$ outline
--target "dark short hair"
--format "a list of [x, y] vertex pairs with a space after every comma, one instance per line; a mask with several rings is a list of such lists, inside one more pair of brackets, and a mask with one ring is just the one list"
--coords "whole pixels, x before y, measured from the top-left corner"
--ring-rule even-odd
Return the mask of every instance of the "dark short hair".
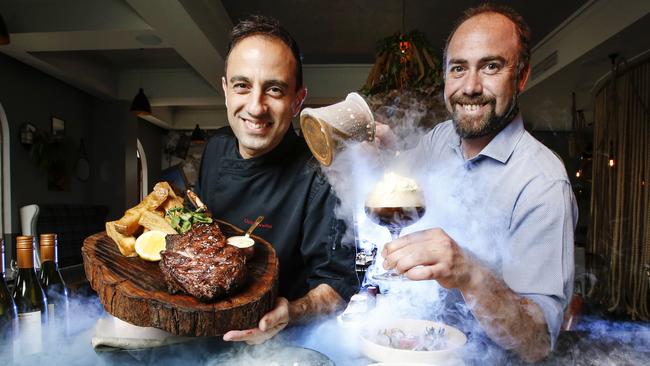
[[273, 18], [261, 15], [250, 15], [237, 23], [232, 30], [226, 58], [225, 67], [227, 67], [228, 58], [233, 48], [242, 40], [251, 36], [260, 35], [275, 38], [281, 41], [289, 47], [296, 61], [296, 90], [303, 86], [302, 61], [302, 56], [298, 45], [289, 32], [280, 25], [279, 21]]
[[530, 28], [521, 15], [509, 6], [498, 4], [491, 4], [487, 3], [479, 6], [467, 9], [459, 19], [457, 20], [453, 29], [446, 41], [443, 53], [445, 65], [447, 62], [447, 54], [450, 41], [457, 30], [464, 22], [474, 17], [482, 14], [491, 13], [499, 14], [509, 19], [515, 26], [518, 37], [520, 47], [517, 64], [517, 71], [520, 72], [530, 66], [531, 44], [531, 32]]

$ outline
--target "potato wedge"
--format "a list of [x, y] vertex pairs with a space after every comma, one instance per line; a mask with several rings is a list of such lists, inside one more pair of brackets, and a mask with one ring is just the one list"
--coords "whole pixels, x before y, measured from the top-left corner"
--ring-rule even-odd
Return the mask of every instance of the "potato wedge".
[[176, 197], [173, 190], [167, 182], [158, 182], [154, 187], [152, 192], [144, 198], [142, 202], [138, 206], [142, 205], [148, 210], [152, 211], [159, 207], [168, 197]]
[[150, 211], [146, 211], [142, 213], [142, 214], [138, 223], [146, 229], [151, 230], [156, 230], [161, 231], [167, 234], [178, 234], [165, 219], [154, 212]]
[[174, 194], [173, 191], [167, 182], [159, 182], [154, 187], [153, 191], [148, 195], [137, 205], [129, 209], [125, 212], [124, 216], [115, 222], [115, 229], [121, 234], [127, 236], [133, 235], [139, 227], [138, 222], [143, 212], [148, 211], [152, 211], [158, 208], [167, 198], [170, 194]]
[[184, 201], [182, 197], [181, 197], [175, 196], [177, 197], [170, 197], [159, 207], [163, 208], [165, 212], [173, 208], [182, 207], [183, 207], [183, 203]]
[[116, 230], [115, 225], [116, 221], [112, 221], [110, 222], [106, 222], [106, 231], [108, 236], [117, 244], [118, 248], [123, 255], [129, 257], [133, 257], [137, 255], [135, 251], [135, 243], [136, 239], [132, 236], [127, 236], [123, 235]]
[[139, 207], [135, 207], [130, 209], [125, 212], [124, 216], [118, 220], [114, 222], [115, 229], [121, 234], [126, 236], [130, 236], [134, 234], [139, 227], [138, 221], [142, 213], [147, 210], [143, 207]]
[[168, 197], [174, 198], [178, 197], [169, 183], [165, 181], [160, 181], [162, 182], [158, 182], [154, 187], [154, 191], [157, 189], [161, 189], [159, 190], [166, 189], [168, 192]]

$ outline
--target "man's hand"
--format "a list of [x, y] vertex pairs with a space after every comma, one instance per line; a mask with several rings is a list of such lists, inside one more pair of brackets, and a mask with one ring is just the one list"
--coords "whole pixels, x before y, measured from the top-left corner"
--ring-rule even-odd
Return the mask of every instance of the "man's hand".
[[277, 297], [274, 309], [263, 316], [258, 325], [258, 328], [243, 330], [236, 330], [227, 332], [223, 337], [223, 341], [244, 341], [248, 344], [260, 344], [270, 339], [286, 327], [289, 322], [289, 303], [287, 299], [283, 297]]
[[376, 120], [375, 123], [375, 137], [374, 142], [380, 149], [397, 150], [398, 138], [396, 134], [392, 131], [389, 125], [383, 123]]
[[463, 289], [469, 285], [471, 280], [475, 263], [472, 257], [463, 251], [458, 244], [441, 229], [435, 228], [406, 235], [387, 244], [382, 251], [382, 255], [385, 259], [383, 265], [385, 269], [394, 269], [400, 273], [404, 273], [410, 280], [437, 280], [442, 287]]
[[244, 341], [249, 344], [259, 344], [268, 340], [274, 336], [287, 326], [290, 322], [293, 324], [306, 322], [323, 315], [330, 314], [344, 307], [345, 303], [344, 301], [333, 288], [326, 284], [321, 284], [311, 290], [304, 296], [290, 303], [285, 297], [277, 297], [274, 309], [263, 316], [258, 325], [258, 328], [243, 330], [236, 330], [227, 332], [223, 337], [223, 341]]

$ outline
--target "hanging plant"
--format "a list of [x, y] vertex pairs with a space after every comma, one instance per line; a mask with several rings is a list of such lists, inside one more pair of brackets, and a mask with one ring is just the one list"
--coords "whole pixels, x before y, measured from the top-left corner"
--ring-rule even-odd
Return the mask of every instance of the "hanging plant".
[[365, 95], [366, 101], [377, 119], [391, 126], [395, 133], [412, 131], [413, 127], [430, 128], [449, 117], [442, 95], [443, 77], [440, 60], [422, 32], [415, 30], [407, 34], [398, 32], [379, 41], [377, 45], [377, 53], [376, 60], [369, 74], [364, 87], [359, 91]]
[[361, 91], [366, 95], [372, 95], [393, 90], [411, 90], [429, 95], [440, 89], [443, 83], [443, 79], [440, 61], [435, 55], [433, 48], [426, 39], [423, 33], [416, 29], [407, 34], [397, 33], [378, 41], [376, 60]]

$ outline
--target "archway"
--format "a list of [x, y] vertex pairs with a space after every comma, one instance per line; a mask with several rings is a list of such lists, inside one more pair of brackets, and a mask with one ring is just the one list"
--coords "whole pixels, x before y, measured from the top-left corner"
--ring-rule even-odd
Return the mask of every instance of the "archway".
[[139, 199], [141, 202], [148, 193], [148, 165], [145, 151], [139, 139], [137, 139], [137, 157], [138, 165], [137, 163], [138, 173], [137, 171], [139, 194]]
[[0, 171], [1, 177], [0, 182], [1, 186], [0, 203], [1, 210], [0, 213], [0, 231], [4, 234], [12, 231], [11, 198], [10, 159], [10, 130], [4, 109], [0, 102], [0, 133], [2, 146], [0, 163], [1, 167]]

